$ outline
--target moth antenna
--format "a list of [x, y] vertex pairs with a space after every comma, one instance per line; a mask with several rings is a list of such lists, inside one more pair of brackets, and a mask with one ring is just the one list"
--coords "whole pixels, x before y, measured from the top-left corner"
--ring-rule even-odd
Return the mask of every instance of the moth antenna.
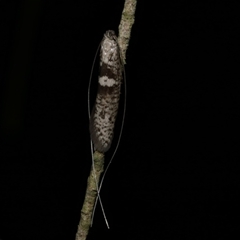
[[[95, 173], [95, 169], [93, 155], [93, 145], [94, 147], [94, 151], [105, 153], [111, 147], [114, 131], [115, 122], [119, 106], [120, 95], [122, 78], [124, 78], [125, 93], [123, 114], [119, 137], [113, 154], [104, 173], [99, 186], [96, 179], [97, 193], [96, 200], [94, 204], [93, 212], [91, 222], [92, 226], [96, 207], [98, 200], [99, 200], [106, 224], [109, 229], [109, 227], [100, 197], [100, 190], [107, 171], [117, 151], [122, 134], [124, 124], [126, 108], [126, 77], [120, 49], [114, 31], [110, 30], [104, 34], [103, 39], [100, 44], [101, 48], [100, 53], [100, 69], [98, 81], [98, 90], [94, 106], [92, 112], [90, 113], [90, 84], [89, 82], [88, 98], [90, 126], [91, 142], [91, 149], [93, 166], [93, 170]], [[95, 54], [94, 63], [97, 56]], [[91, 77], [93, 70], [92, 66]]]
[[[109, 230], [109, 225], [106, 216], [101, 199], [100, 194], [98, 183], [96, 177], [95, 167], [94, 163], [93, 154], [93, 144], [92, 140], [90, 140], [91, 150], [92, 165], [93, 169], [94, 176], [96, 185], [97, 193], [97, 197], [95, 203], [93, 212], [91, 221], [91, 225], [92, 227], [94, 215], [97, 201], [99, 199], [100, 204], [105, 221], [106, 224]], [[99, 51], [99, 49], [101, 45], [101, 42], [98, 46], [98, 47], [95, 54], [91, 70], [90, 75], [89, 83], [88, 88], [88, 113], [89, 121], [91, 116], [90, 105], [90, 90], [92, 77], [93, 71], [94, 66], [96, 61], [97, 55]]]
[[[105, 178], [107, 172], [111, 164], [118, 149], [122, 135], [124, 124], [125, 123], [126, 107], [127, 90], [126, 79], [126, 74], [124, 66], [122, 59], [122, 57], [120, 57], [122, 66], [123, 73], [124, 85], [124, 100], [123, 113], [122, 122], [120, 130], [119, 137], [117, 143], [117, 144], [109, 162], [105, 170], [101, 180], [98, 188], [99, 192], [100, 193], [103, 182]], [[93, 219], [95, 212], [96, 207], [98, 199], [98, 196], [95, 202], [94, 207], [91, 224], [92, 226]], [[99, 200], [99, 201], [101, 205], [100, 197]], [[106, 219], [105, 220], [107, 225], [108, 225]]]
[[106, 224], [108, 229], [110, 229], [107, 219], [104, 209], [101, 199], [100, 195], [100, 191], [96, 177], [95, 170], [93, 155], [93, 144], [91, 140], [91, 147], [92, 163], [93, 169], [96, 186], [97, 192], [97, 197], [95, 202], [93, 211], [91, 219], [91, 226], [93, 225], [93, 221], [95, 213], [96, 206], [98, 199], [101, 207], [101, 208], [104, 218]]
[[101, 42], [100, 42], [96, 51], [93, 62], [90, 74], [88, 89], [88, 113], [89, 121], [91, 116], [90, 103], [90, 91], [92, 78], [93, 70], [96, 60], [98, 52], [99, 52], [99, 49], [101, 45]]

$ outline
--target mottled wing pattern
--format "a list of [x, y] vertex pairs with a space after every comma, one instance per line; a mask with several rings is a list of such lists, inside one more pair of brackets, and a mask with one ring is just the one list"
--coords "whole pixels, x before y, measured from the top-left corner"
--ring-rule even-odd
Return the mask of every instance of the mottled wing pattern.
[[120, 95], [120, 91], [122, 78], [122, 65], [121, 63], [119, 47], [117, 42], [117, 38], [114, 32], [109, 30], [104, 35], [103, 39], [101, 43], [100, 58], [100, 71], [98, 83], [98, 91], [96, 99], [95, 104], [91, 113], [90, 124], [90, 132], [92, 141], [94, 145], [94, 149], [98, 151], [103, 153], [109, 150], [112, 142], [113, 136], [113, 132], [118, 109]]

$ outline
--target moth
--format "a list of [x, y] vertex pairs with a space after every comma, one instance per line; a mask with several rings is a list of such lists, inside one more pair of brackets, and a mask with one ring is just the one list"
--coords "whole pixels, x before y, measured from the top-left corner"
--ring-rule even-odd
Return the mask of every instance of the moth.
[[[111, 146], [113, 138], [114, 132], [114, 128], [119, 106], [120, 94], [121, 88], [121, 84], [124, 76], [125, 81], [125, 74], [122, 60], [121, 59], [120, 49], [117, 41], [117, 37], [114, 31], [109, 30], [105, 33], [100, 45], [100, 68], [98, 80], [98, 90], [94, 106], [90, 114], [90, 102], [89, 98], [90, 92], [90, 86], [91, 82], [89, 82], [88, 97], [88, 103], [90, 123], [89, 125], [90, 131], [91, 141], [92, 155], [93, 157], [93, 150], [103, 153], [107, 152]], [[101, 201], [100, 194], [101, 186], [107, 171], [113, 159], [118, 147], [122, 133], [124, 122], [126, 107], [126, 81], [124, 85], [125, 86], [124, 90], [125, 94], [124, 103], [123, 117], [119, 137], [114, 152], [109, 162], [99, 185], [96, 181], [98, 195], [95, 204], [92, 216], [92, 221], [93, 221], [97, 200], [99, 199], [100, 203], [107, 227], [109, 227]], [[93, 165], [94, 170], [94, 161], [92, 161]]]
[[114, 128], [119, 105], [120, 93], [122, 78], [122, 73], [123, 69], [120, 56], [120, 50], [117, 41], [117, 37], [113, 30], [108, 30], [104, 35], [103, 39], [100, 46], [100, 70], [98, 82], [98, 92], [96, 98], [95, 104], [92, 111], [90, 118], [90, 133], [92, 142], [94, 146], [94, 150], [104, 153], [109, 150], [111, 145], [114, 133]]

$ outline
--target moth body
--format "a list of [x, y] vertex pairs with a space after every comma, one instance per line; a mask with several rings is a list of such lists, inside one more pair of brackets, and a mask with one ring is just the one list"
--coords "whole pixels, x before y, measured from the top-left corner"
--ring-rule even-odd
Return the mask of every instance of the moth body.
[[122, 79], [122, 66], [120, 57], [120, 53], [117, 41], [117, 38], [114, 31], [108, 30], [104, 35], [103, 39], [101, 43], [100, 56], [100, 70], [98, 82], [98, 91], [96, 99], [95, 104], [91, 113], [90, 122], [90, 132], [95, 151], [96, 150], [103, 153], [109, 150], [112, 142], [113, 136], [114, 127], [117, 114], [120, 96], [120, 91]]

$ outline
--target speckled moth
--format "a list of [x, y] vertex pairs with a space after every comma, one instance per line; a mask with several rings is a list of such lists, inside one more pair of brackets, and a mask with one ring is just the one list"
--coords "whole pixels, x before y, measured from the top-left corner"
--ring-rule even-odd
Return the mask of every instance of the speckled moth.
[[[112, 141], [114, 132], [114, 127], [119, 105], [120, 93], [122, 79], [124, 74], [124, 81], [125, 79], [124, 68], [121, 59], [120, 54], [120, 50], [117, 41], [117, 37], [114, 32], [114, 31], [110, 30], [105, 33], [100, 45], [100, 70], [98, 82], [98, 91], [94, 107], [90, 115], [90, 102], [89, 105], [90, 128], [91, 142], [91, 148], [94, 144], [94, 150], [99, 152], [104, 153], [110, 149]], [[105, 214], [101, 200], [100, 196], [100, 192], [103, 181], [107, 171], [113, 159], [118, 147], [122, 133], [124, 122], [126, 106], [126, 81], [124, 89], [125, 93], [123, 115], [121, 127], [116, 147], [103, 175], [103, 176], [99, 185], [96, 181], [98, 195], [95, 204], [92, 216], [92, 223], [94, 216], [97, 200], [99, 199], [100, 203], [107, 227], [109, 227]], [[90, 95], [90, 89], [91, 79], [89, 85], [88, 95]], [[92, 150], [92, 158], [93, 160], [93, 148]], [[92, 160], [93, 166], [94, 170], [94, 161]]]
[[113, 136], [114, 127], [117, 114], [120, 96], [120, 91], [122, 79], [122, 67], [119, 48], [116, 35], [113, 30], [108, 30], [104, 35], [103, 39], [101, 43], [100, 56], [100, 71], [98, 83], [98, 91], [94, 107], [93, 108], [90, 119], [90, 132], [95, 151], [96, 150], [103, 153], [109, 150], [112, 142]]

